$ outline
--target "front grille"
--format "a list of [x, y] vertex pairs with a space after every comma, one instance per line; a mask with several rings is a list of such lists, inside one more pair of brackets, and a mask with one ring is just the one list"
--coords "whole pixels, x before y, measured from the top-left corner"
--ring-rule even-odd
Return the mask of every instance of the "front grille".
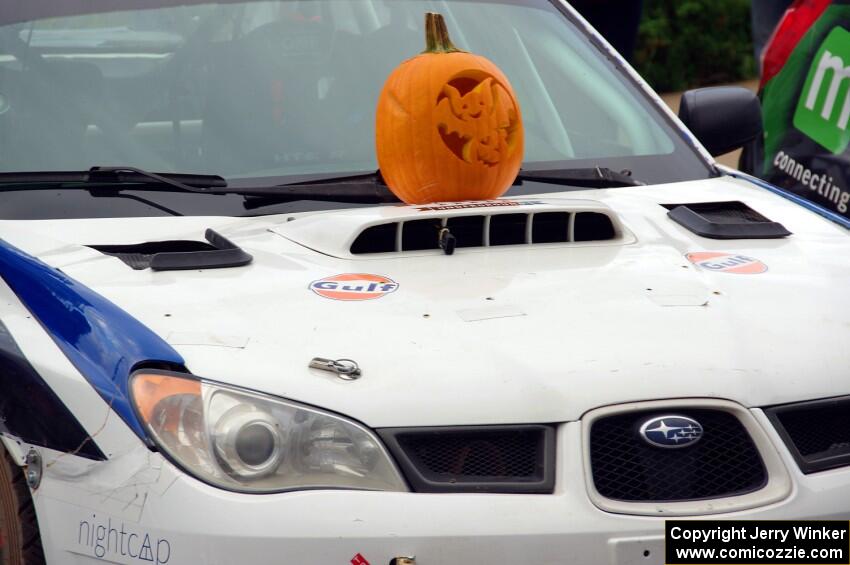
[[765, 411], [788, 446], [801, 468], [806, 474], [827, 469], [850, 465], [850, 396], [774, 407]]
[[[624, 413], [601, 418], [592, 423], [590, 434], [590, 451], [593, 480], [598, 494], [610, 499], [632, 502], [668, 502], [718, 498], [745, 494], [763, 488], [767, 482], [766, 470], [755, 445], [741, 422], [732, 414], [718, 410], [702, 409], [686, 409], [660, 412], [656, 410]], [[648, 444], [638, 433], [642, 423], [653, 417], [667, 414], [683, 415], [699, 421], [703, 428], [703, 437], [692, 446], [675, 449], [667, 449]]]
[[414, 490], [418, 492], [486, 492], [551, 493], [554, 485], [554, 427], [539, 425], [519, 425], [430, 428], [398, 428], [378, 430]]

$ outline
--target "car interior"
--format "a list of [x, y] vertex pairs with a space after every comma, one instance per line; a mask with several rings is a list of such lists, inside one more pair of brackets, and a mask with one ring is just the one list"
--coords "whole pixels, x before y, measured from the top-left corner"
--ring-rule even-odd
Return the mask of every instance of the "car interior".
[[445, 13], [455, 44], [491, 58], [508, 74], [520, 100], [526, 132], [526, 161], [547, 162], [587, 158], [668, 154], [674, 150], [669, 136], [651, 116], [651, 111], [594, 52], [586, 38], [560, 21], [550, 21], [554, 7], [544, 2], [538, 7], [477, 2], [295, 1], [186, 5], [172, 1], [157, 9], [77, 15], [0, 27], [0, 170], [80, 170], [95, 165], [132, 163], [150, 170], [208, 172], [235, 178], [374, 169], [374, 108], [384, 79], [399, 63], [423, 50], [422, 14], [430, 9]]

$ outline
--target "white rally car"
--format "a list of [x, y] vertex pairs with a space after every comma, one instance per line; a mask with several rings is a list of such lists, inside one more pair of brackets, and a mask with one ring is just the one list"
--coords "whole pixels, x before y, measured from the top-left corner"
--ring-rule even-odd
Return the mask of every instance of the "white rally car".
[[[248, 564], [663, 564], [663, 520], [672, 516], [755, 519], [848, 518], [850, 511], [850, 238], [847, 221], [757, 180], [718, 167], [711, 158], [760, 134], [759, 109], [752, 96], [731, 88], [687, 93], [681, 115], [700, 143], [567, 4], [552, 0], [300, 0], [264, 1], [124, 0], [39, 2], [6, 0], [0, 20], [0, 564]], [[442, 12], [458, 46], [489, 57], [511, 78], [524, 114], [527, 159], [512, 189], [499, 200], [406, 206], [395, 201], [375, 171], [374, 106], [383, 80], [398, 63], [422, 49], [422, 13]]]

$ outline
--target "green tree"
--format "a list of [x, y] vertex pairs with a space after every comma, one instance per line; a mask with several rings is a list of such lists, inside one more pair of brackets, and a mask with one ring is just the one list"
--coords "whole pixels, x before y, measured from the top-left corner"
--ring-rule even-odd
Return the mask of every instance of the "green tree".
[[756, 76], [756, 68], [752, 52], [750, 13], [750, 0], [648, 0], [645, 5], [634, 62], [636, 68], [655, 89], [663, 92], [747, 79]]

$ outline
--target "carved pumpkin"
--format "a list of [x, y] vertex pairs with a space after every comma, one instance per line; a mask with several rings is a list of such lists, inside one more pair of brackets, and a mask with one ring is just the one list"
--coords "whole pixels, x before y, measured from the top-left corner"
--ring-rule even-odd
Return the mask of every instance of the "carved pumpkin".
[[486, 58], [459, 50], [451, 43], [442, 15], [426, 13], [426, 50], [398, 66], [388, 78], [379, 97], [376, 118], [376, 141], [377, 157], [382, 176], [394, 194], [409, 205], [441, 201], [476, 200], [498, 198], [511, 186], [521, 166], [523, 155], [523, 132], [520, 110], [510, 83], [502, 72]]

